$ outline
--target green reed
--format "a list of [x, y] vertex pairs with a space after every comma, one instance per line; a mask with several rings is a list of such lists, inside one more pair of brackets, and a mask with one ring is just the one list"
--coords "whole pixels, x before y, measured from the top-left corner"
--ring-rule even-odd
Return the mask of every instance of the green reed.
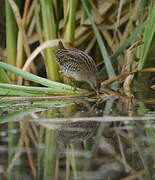
[[[7, 63], [9, 64], [16, 65], [16, 61], [17, 47], [17, 35], [18, 33], [17, 24], [15, 20], [13, 12], [8, 2], [9, 1], [4, 2], [6, 3], [6, 41], [7, 57]], [[15, 76], [12, 74], [10, 74], [10, 78], [13, 80], [15, 80]]]
[[45, 131], [45, 144], [44, 159], [44, 179], [54, 178], [55, 170], [56, 152], [55, 137], [55, 130], [51, 130], [47, 129]]
[[106, 49], [105, 45], [103, 41], [100, 33], [97, 27], [91, 14], [90, 13], [89, 7], [87, 3], [86, 4], [85, 0], [82, 0], [82, 3], [88, 17], [90, 21], [94, 32], [96, 36], [97, 41], [99, 45], [102, 56], [104, 59], [105, 64], [106, 68], [106, 70], [108, 74], [109, 77], [113, 77], [116, 76], [115, 72], [110, 59]]
[[[44, 40], [49, 40], [57, 38], [56, 27], [56, 23], [54, 17], [54, 10], [53, 5], [51, 0], [46, 0], [44, 1], [40, 0], [41, 8], [41, 15], [43, 24], [43, 34]], [[56, 48], [47, 48], [45, 51], [45, 64], [48, 78], [55, 81], [59, 81], [58, 65], [56, 64], [55, 57], [54, 53], [52, 51]]]
[[64, 83], [60, 83], [53, 81], [49, 80], [45, 78], [40, 77], [28, 72], [26, 72], [14, 66], [1, 62], [0, 63], [0, 68], [4, 68], [4, 69], [9, 71], [19, 76], [20, 76], [25, 79], [45, 86], [50, 87], [50, 88], [35, 87], [29, 87], [16, 85], [6, 84], [2, 84], [1, 82], [1, 87], [6, 89], [6, 95], [8, 90], [20, 91], [23, 90], [23, 92], [27, 92], [35, 94], [35, 93], [39, 93], [43, 94], [50, 93], [56, 94], [56, 93], [60, 94], [69, 93], [73, 94], [80, 93], [84, 93], [88, 91], [77, 88], [76, 91], [72, 86], [63, 84]]
[[148, 14], [147, 21], [145, 25], [145, 27], [143, 35], [143, 40], [141, 40], [145, 43], [141, 46], [140, 46], [138, 50], [139, 50], [139, 57], [140, 59], [138, 65], [138, 70], [142, 69], [143, 67], [144, 69], [145, 64], [148, 60], [148, 54], [150, 50], [152, 44], [153, 38], [154, 40], [155, 28], [155, 22], [154, 24], [155, 16], [155, 1], [153, 1], [152, 8], [151, 6]]
[[68, 16], [66, 25], [65, 30], [65, 37], [64, 37], [66, 41], [72, 43], [72, 44], [74, 43], [75, 33], [75, 28], [76, 18], [75, 20], [76, 16], [76, 12], [77, 6], [78, 1], [76, 0], [72, 0], [68, 1], [68, 10], [69, 8], [68, 12], [67, 16]]

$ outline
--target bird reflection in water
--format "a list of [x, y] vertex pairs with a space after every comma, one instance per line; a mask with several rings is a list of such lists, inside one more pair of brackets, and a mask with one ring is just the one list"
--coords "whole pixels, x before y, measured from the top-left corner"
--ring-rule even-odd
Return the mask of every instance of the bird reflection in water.
[[[67, 145], [72, 144], [78, 144], [87, 140], [95, 136], [99, 126], [100, 122], [94, 121], [82, 121], [72, 122], [68, 121], [70, 122], [65, 122], [63, 123], [58, 131], [57, 138], [56, 137], [57, 144], [61, 151], [62, 148], [66, 148]], [[88, 117], [99, 116], [101, 112], [99, 106], [96, 102], [90, 103], [86, 102], [82, 105], [84, 105], [87, 110], [82, 112], [81, 113], [79, 108], [79, 110], [77, 109], [78, 112], [73, 116], [76, 117]], [[85, 108], [84, 107], [80, 107], [83, 108]]]
[[72, 144], [76, 144], [84, 141], [94, 136], [96, 133], [99, 123], [94, 121], [82, 121], [77, 122], [70, 122], [64, 123], [58, 133], [57, 139], [56, 139], [58, 146], [62, 147], [60, 148], [65, 148], [67, 145]]

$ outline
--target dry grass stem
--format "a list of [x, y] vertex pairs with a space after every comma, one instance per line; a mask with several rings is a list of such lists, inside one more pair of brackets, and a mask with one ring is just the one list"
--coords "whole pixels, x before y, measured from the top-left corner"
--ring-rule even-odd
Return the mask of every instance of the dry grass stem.
[[30, 54], [30, 50], [28, 44], [26, 35], [25, 30], [24, 30], [22, 21], [19, 10], [17, 6], [13, 0], [8, 0], [9, 3], [14, 13], [17, 24], [22, 37], [24, 43], [23, 44], [26, 54], [28, 57]]
[[32, 53], [28, 58], [26, 61], [26, 62], [23, 67], [24, 68], [22, 68], [25, 72], [27, 69], [33, 61], [37, 55], [41, 52], [46, 48], [50, 47], [54, 47], [58, 45], [58, 41], [61, 39], [58, 39], [54, 40], [50, 40], [46, 41], [35, 49]]

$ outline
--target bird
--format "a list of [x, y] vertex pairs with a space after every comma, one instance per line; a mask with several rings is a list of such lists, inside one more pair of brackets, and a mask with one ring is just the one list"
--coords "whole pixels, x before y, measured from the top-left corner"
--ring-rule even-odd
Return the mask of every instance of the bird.
[[81, 50], [74, 48], [65, 48], [63, 45], [62, 41], [60, 40], [59, 42], [58, 49], [54, 51], [55, 57], [56, 55], [56, 59], [57, 65], [58, 63], [60, 67], [60, 71], [64, 73], [66, 75], [73, 78], [77, 81], [84, 81], [88, 83], [92, 89], [98, 93], [100, 89], [100, 84], [98, 80], [99, 79], [98, 76], [97, 69], [94, 61], [91, 56], [90, 56], [85, 52]]
[[[76, 122], [66, 122], [62, 123], [62, 124], [59, 130], [58, 128], [57, 138], [56, 136], [56, 141], [58, 145], [64, 147], [69, 144], [76, 144], [76, 143], [85, 141], [90, 138], [94, 136], [95, 136], [96, 133], [99, 126], [99, 122], [91, 121], [78, 121]], [[61, 147], [60, 149], [62, 149]]]

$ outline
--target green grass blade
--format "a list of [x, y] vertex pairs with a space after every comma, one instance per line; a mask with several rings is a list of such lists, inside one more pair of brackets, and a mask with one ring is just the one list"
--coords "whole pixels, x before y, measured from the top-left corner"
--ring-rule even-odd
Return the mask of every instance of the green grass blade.
[[[18, 34], [17, 26], [14, 16], [14, 15], [10, 6], [8, 2], [6, 0], [5, 4], [6, 14], [6, 41], [7, 57], [7, 63], [9, 64], [16, 65], [16, 59], [17, 43], [17, 32]], [[15, 80], [15, 76], [14, 75], [9, 73], [10, 78], [13, 80]]]
[[[64, 89], [67, 90], [73, 91], [73, 87], [71, 87], [71, 86], [60, 83], [46, 79], [35, 75], [31, 73], [27, 72], [15, 67], [15, 66], [10, 65], [2, 62], [0, 62], [0, 67], [12, 72], [17, 75], [22, 77], [27, 80], [38, 83], [39, 84], [53, 88], [57, 89], [62, 88], [62, 92]], [[83, 90], [78, 89], [78, 91], [81, 91], [82, 93]]]
[[86, 0], [82, 0], [82, 3], [87, 15], [89, 18], [93, 29], [96, 36], [96, 38], [100, 48], [102, 56], [104, 59], [105, 64], [107, 73], [109, 74], [107, 75], [111, 78], [115, 76], [116, 76], [115, 72], [112, 65], [111, 61], [109, 57], [103, 41], [100, 33], [96, 25], [92, 16], [91, 15], [86, 2], [84, 1]]
[[3, 116], [5, 117], [1, 116], [0, 119], [0, 124], [11, 122], [16, 122], [23, 118], [23, 117], [35, 112], [39, 112], [47, 109], [43, 108], [31, 108], [33, 107], [25, 109], [24, 109], [18, 112], [14, 112], [8, 115]]
[[128, 48], [137, 37], [138, 36], [140, 35], [143, 30], [145, 26], [145, 23], [142, 24], [135, 29], [135, 30], [125, 42], [121, 45], [111, 57], [112, 62], [113, 61], [117, 59], [116, 58], [124, 52], [124, 50]]
[[147, 17], [147, 22], [145, 26], [143, 37], [143, 40], [144, 44], [140, 47], [139, 48], [140, 56], [140, 60], [138, 64], [138, 70], [142, 69], [144, 66], [145, 61], [146, 63], [148, 52], [149, 54], [149, 50], [151, 46], [152, 41], [154, 37], [155, 31], [155, 2], [154, 0], [152, 7], [149, 12], [148, 19]]
[[55, 89], [57, 88], [53, 88], [39, 87], [30, 86], [18, 85], [8, 84], [4, 83], [0, 83], [0, 90], [2, 90], [4, 96], [4, 92], [6, 91], [6, 94], [7, 96], [7, 92], [10, 90], [18, 93], [20, 91], [24, 93], [29, 93], [41, 95], [54, 94], [77, 94], [81, 93], [81, 91], [79, 92], [80, 91], [75, 91], [72, 87], [72, 90], [63, 89], [59, 88]]
[[18, 96], [19, 98], [19, 96], [23, 97], [34, 96], [38, 96], [38, 94], [34, 94], [32, 93], [26, 92], [19, 90], [18, 91], [16, 90], [8, 89], [0, 88], [0, 97], [2, 100], [3, 96]]
[[[104, 122], [101, 122], [96, 135], [95, 142], [93, 145], [92, 150], [92, 152], [94, 152], [99, 142], [100, 138], [101, 137], [105, 126], [104, 127]], [[104, 111], [104, 115], [109, 115], [111, 111], [112, 107], [114, 103], [114, 100], [110, 100], [106, 102]]]
[[44, 151], [45, 149], [44, 160], [44, 179], [54, 179], [55, 167], [56, 161], [55, 163], [56, 159], [56, 155], [55, 152], [57, 151], [55, 150], [56, 146], [55, 135], [56, 137], [55, 132], [56, 131], [47, 129], [45, 131], [45, 147]]
[[79, 1], [75, 0], [71, 0], [69, 1], [68, 2], [69, 6], [69, 10], [68, 19], [66, 26], [65, 38], [67, 42], [74, 43], [75, 27], [75, 16], [76, 16], [77, 2]]
[[[57, 38], [56, 33], [56, 26], [54, 16], [54, 11], [53, 4], [51, 0], [43, 0], [45, 1], [40, 0], [42, 16], [43, 27], [43, 31], [44, 41], [49, 40]], [[59, 77], [58, 66], [55, 60], [55, 56], [53, 52], [54, 49], [55, 51], [55, 48], [48, 48], [46, 49], [45, 50], [45, 63], [48, 79], [50, 79], [54, 81], [59, 81]]]
[[5, 83], [11, 83], [11, 82], [5, 71], [1, 68], [0, 69], [0, 82]]
[[70, 144], [70, 149], [72, 153], [71, 154], [69, 158], [70, 158], [72, 169], [73, 174], [74, 178], [74, 180], [78, 180], [79, 178], [77, 174], [78, 168], [76, 158], [75, 152], [76, 150], [76, 146], [74, 144]]

